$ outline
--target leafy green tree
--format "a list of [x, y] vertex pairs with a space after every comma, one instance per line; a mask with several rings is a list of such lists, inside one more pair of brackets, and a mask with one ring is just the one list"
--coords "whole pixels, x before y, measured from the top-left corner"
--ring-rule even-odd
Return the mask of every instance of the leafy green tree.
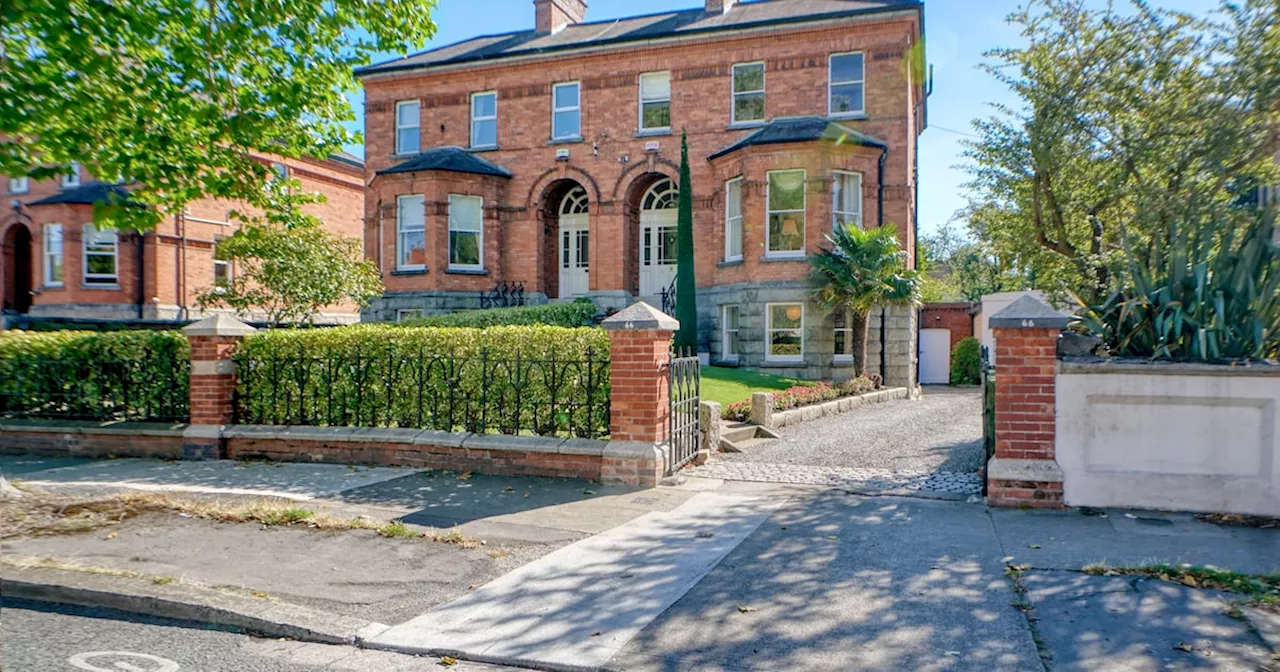
[[866, 373], [868, 319], [872, 309], [894, 305], [918, 306], [920, 302], [921, 277], [918, 271], [906, 268], [907, 254], [900, 248], [893, 225], [864, 230], [855, 226], [839, 227], [825, 237], [830, 246], [811, 256], [813, 299], [828, 310], [847, 310], [851, 312], [852, 355], [858, 374]]
[[332, 0], [327, 2], [228, 0], [56, 0], [0, 1], [0, 174], [41, 179], [65, 173], [74, 160], [101, 180], [137, 183], [132, 199], [157, 207], [103, 209], [99, 221], [123, 229], [150, 230], [166, 212], [176, 212], [192, 201], [210, 196], [295, 214], [304, 201], [266, 188], [273, 171], [249, 156], [250, 152], [296, 157], [325, 157], [360, 138], [340, 124], [355, 118], [345, 94], [358, 88], [352, 70], [379, 52], [402, 52], [421, 47], [435, 32], [430, 16], [435, 0]]
[[1280, 143], [1280, 9], [1274, 0], [1227, 1], [1210, 21], [1155, 8], [1136, 0], [1128, 12], [1110, 6], [1092, 11], [1076, 0], [1043, 0], [1014, 13], [1009, 20], [1020, 28], [1027, 46], [989, 51], [988, 71], [1018, 95], [1019, 105], [997, 107], [996, 116], [974, 122], [979, 137], [966, 147], [971, 193], [969, 225], [975, 236], [1030, 273], [1040, 289], [1073, 291], [1093, 303], [1121, 285], [1115, 273], [1125, 265], [1122, 236], [1137, 244], [1169, 235], [1177, 220], [1208, 221], [1216, 211], [1241, 208], [1242, 194], [1253, 185], [1280, 183], [1274, 158]]
[[1032, 287], [1032, 279], [1012, 268], [1004, 262], [998, 252], [993, 251], [993, 246], [974, 241], [963, 236], [950, 225], [945, 225], [932, 235], [922, 236], [920, 240], [921, 264], [919, 268], [926, 277], [922, 290], [922, 300], [926, 302], [963, 300], [975, 301], [988, 294]]
[[677, 236], [676, 317], [680, 323], [680, 328], [675, 337], [675, 347], [682, 352], [695, 352], [697, 348], [697, 318], [693, 223], [692, 188], [688, 156], [687, 133], [682, 132], [681, 159], [679, 181]]

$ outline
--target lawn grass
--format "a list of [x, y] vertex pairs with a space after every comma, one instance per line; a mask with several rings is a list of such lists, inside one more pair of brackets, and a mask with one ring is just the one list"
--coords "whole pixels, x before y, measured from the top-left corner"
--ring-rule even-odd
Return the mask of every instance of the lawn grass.
[[750, 398], [753, 392], [783, 390], [796, 385], [809, 385], [809, 381], [726, 367], [702, 366], [701, 371], [701, 385], [700, 396], [701, 400], [718, 402], [724, 407]]

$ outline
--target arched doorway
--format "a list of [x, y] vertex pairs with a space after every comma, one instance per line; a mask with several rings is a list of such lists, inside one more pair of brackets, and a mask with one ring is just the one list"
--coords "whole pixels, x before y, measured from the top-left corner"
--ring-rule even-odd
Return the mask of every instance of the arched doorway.
[[589, 233], [588, 196], [584, 187], [578, 185], [566, 194], [561, 201], [558, 218], [559, 230], [559, 299], [570, 299], [585, 295], [589, 290]]
[[0, 268], [3, 268], [3, 302], [1, 307], [5, 310], [25, 314], [30, 310], [31, 301], [32, 257], [30, 231], [24, 224], [14, 223], [8, 227], [0, 244], [3, 248], [3, 258], [0, 262]]
[[678, 192], [673, 180], [664, 177], [651, 185], [642, 196], [640, 203], [639, 250], [639, 293], [642, 298], [654, 297], [671, 285], [676, 275], [677, 265], [676, 247], [678, 212]]

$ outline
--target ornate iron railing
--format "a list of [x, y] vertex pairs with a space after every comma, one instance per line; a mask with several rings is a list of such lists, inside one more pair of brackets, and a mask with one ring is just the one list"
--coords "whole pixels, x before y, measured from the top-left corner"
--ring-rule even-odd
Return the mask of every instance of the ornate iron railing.
[[674, 277], [669, 286], [659, 291], [659, 296], [661, 300], [661, 311], [668, 315], [674, 316], [676, 311], [677, 301], [676, 284], [677, 280]]
[[601, 354], [588, 349], [583, 358], [541, 359], [497, 357], [484, 350], [472, 357], [422, 352], [409, 356], [391, 349], [316, 356], [240, 359], [236, 404], [237, 423], [255, 424], [372, 427], [400, 427], [481, 433], [601, 438], [609, 433], [610, 374], [608, 353]]
[[696, 354], [680, 357], [673, 351], [668, 366], [669, 398], [670, 409], [669, 456], [669, 475], [691, 461], [697, 454], [701, 440], [700, 419], [700, 361]]
[[481, 295], [481, 309], [505, 307], [525, 306], [525, 290], [523, 282], [501, 281], [496, 284], [494, 289]]
[[147, 359], [119, 360], [76, 360], [41, 357], [22, 357], [0, 361], [0, 417], [113, 421], [162, 422], [185, 422], [189, 416], [189, 360], [184, 354], [169, 356], [156, 354]]

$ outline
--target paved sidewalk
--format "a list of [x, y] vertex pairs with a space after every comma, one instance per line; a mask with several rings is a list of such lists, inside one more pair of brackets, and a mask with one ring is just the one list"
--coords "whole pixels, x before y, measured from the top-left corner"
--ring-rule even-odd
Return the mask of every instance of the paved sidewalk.
[[692, 477], [772, 483], [783, 483], [828, 486], [860, 494], [880, 494], [965, 500], [970, 497], [980, 496], [982, 489], [982, 478], [975, 473], [901, 471], [884, 469], [849, 467], [827, 467], [746, 461], [722, 460], [723, 455], [716, 455], [707, 464], [683, 470], [682, 474]]

